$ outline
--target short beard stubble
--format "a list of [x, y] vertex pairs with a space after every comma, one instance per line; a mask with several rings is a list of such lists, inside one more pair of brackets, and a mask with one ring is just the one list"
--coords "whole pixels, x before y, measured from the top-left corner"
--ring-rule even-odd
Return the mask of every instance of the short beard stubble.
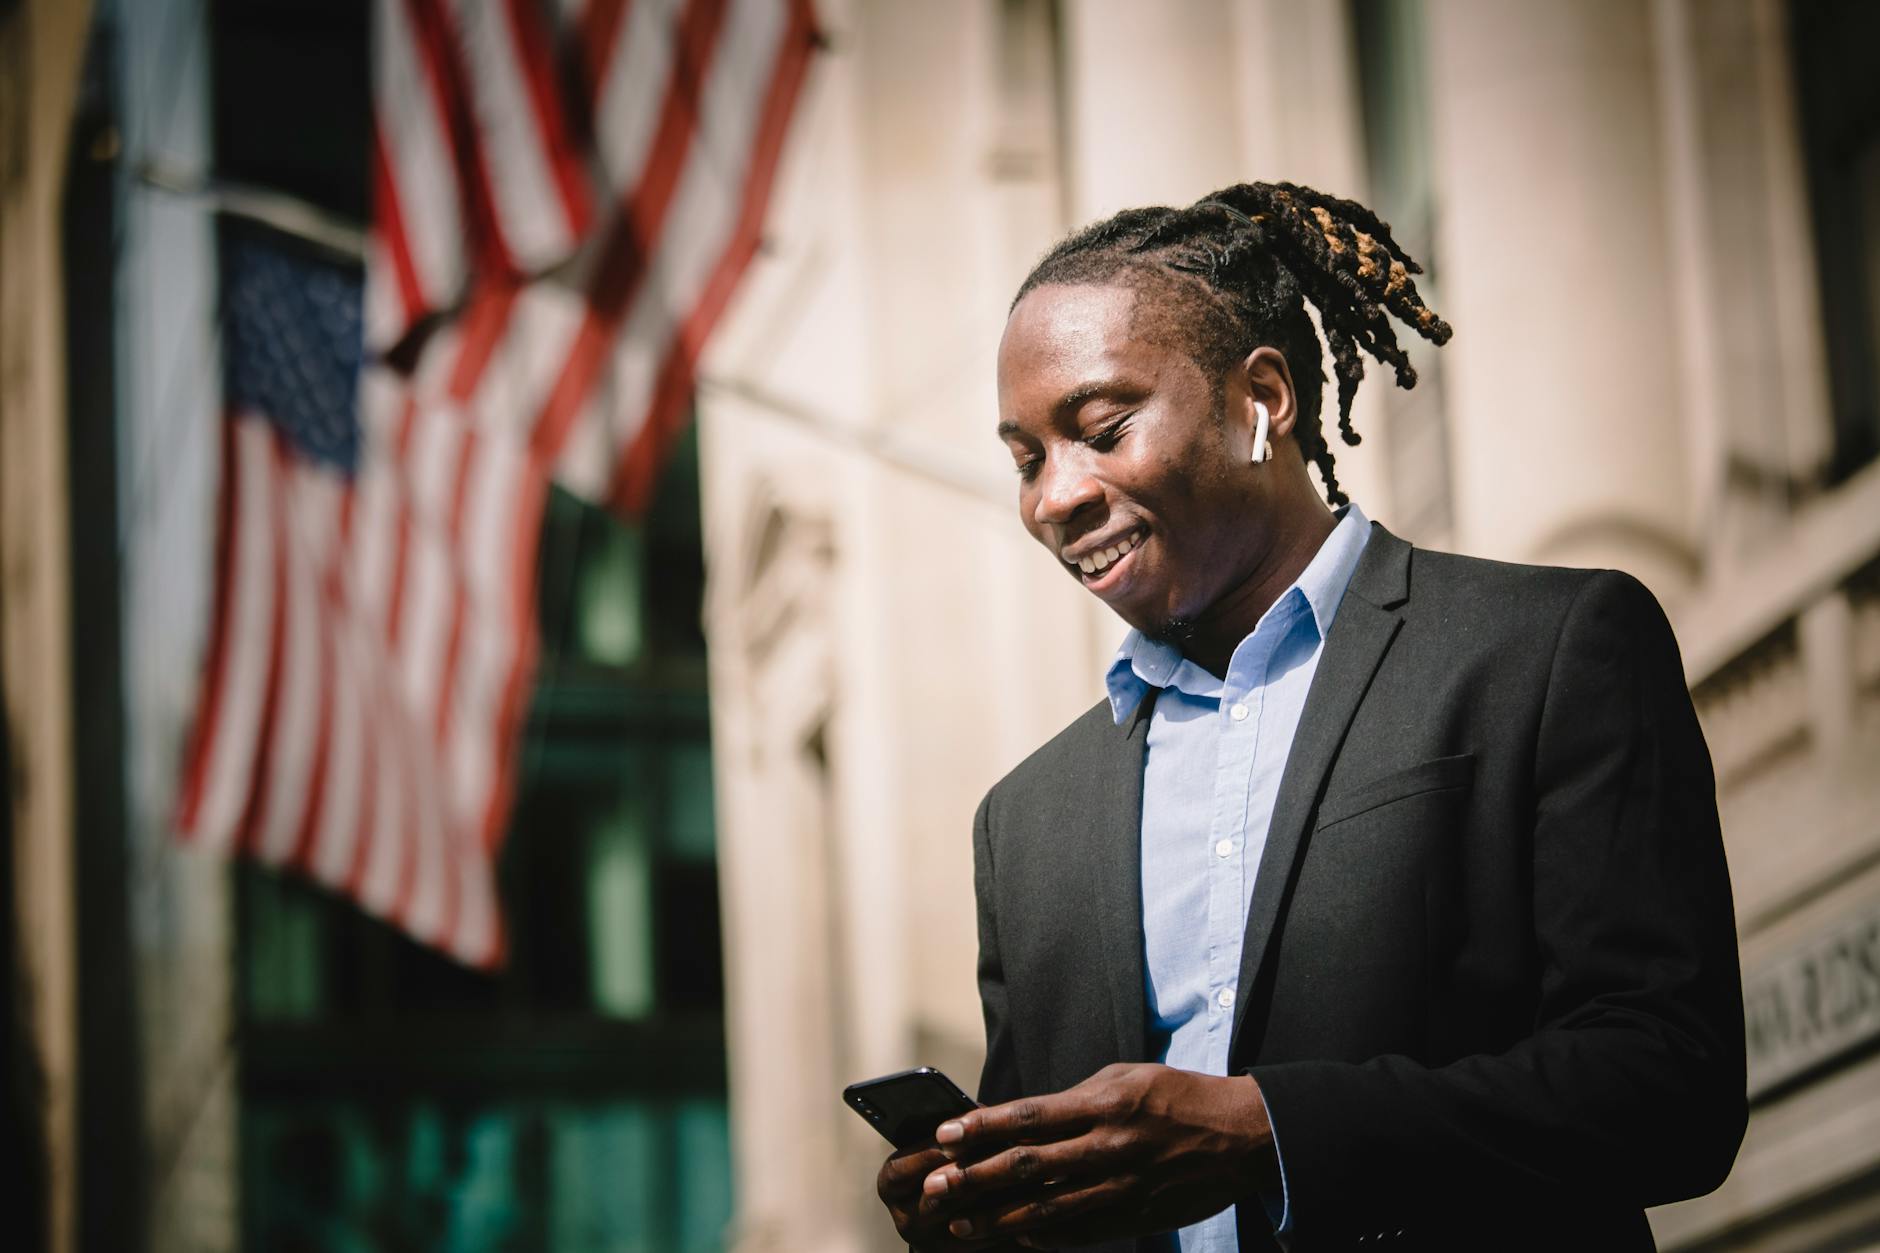
[[1178, 616], [1170, 618], [1145, 634], [1151, 641], [1181, 648], [1192, 640], [1198, 628], [1197, 622], [1192, 618]]

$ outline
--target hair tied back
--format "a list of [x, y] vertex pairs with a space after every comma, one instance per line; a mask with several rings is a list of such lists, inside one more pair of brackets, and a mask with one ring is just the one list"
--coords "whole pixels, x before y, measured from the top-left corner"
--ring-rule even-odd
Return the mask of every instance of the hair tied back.
[[1201, 202], [1205, 205], [1220, 209], [1244, 226], [1251, 227], [1255, 225], [1254, 219], [1239, 209], [1222, 201], [1211, 199]]

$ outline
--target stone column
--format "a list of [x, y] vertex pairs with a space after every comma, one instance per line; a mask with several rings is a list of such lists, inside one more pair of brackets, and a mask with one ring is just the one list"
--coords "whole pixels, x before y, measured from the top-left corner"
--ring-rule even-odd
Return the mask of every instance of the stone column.
[[1132, 0], [1089, 0], [1061, 7], [1068, 121], [1067, 150], [1070, 217], [1079, 224], [1133, 205], [1188, 202], [1220, 186], [1243, 180], [1238, 142], [1235, 26], [1227, 0], [1177, 0], [1145, 6]]
[[1683, 426], [1650, 8], [1624, 0], [1563, 4], [1542, 0], [1428, 0], [1430, 75], [1446, 309], [1457, 335], [1447, 348], [1456, 493], [1456, 540], [1463, 551], [1504, 558], [1629, 568], [1665, 598], [1678, 598], [1695, 576]]
[[33, 1194], [12, 1225], [18, 1235], [60, 1252], [76, 1246], [76, 941], [74, 907], [71, 637], [61, 205], [75, 93], [90, 24], [90, 5], [42, 2], [9, 5], [0, 25], [0, 697], [4, 702], [5, 832], [13, 898], [6, 909], [12, 962], [7, 985], [22, 1013], [9, 1029], [24, 1075], [7, 1074], [23, 1122], [15, 1144], [33, 1159], [20, 1163]]
[[[233, 1026], [236, 1014], [234, 879], [227, 861], [177, 842], [173, 830], [178, 770], [194, 712], [210, 628], [222, 417], [214, 211], [205, 203], [133, 178], [123, 186], [117, 283], [119, 524], [122, 573], [126, 898], [130, 927], [148, 1210], [144, 1224], [151, 1253], [212, 1253], [239, 1245], [239, 1099]], [[118, 7], [115, 19], [125, 167], [132, 171], [158, 170], [184, 182], [209, 179], [213, 165], [209, 19], [191, 0], [142, 0]]]

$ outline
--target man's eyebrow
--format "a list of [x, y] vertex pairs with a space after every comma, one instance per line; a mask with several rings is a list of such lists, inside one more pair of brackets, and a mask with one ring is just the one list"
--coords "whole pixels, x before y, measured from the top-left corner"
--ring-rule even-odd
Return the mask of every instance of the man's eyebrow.
[[1143, 389], [1137, 385], [1120, 379], [1104, 379], [1083, 384], [1064, 394], [1053, 407], [1056, 414], [1065, 415], [1073, 413], [1091, 400], [1121, 396], [1141, 396]]
[[[1073, 414], [1085, 404], [1095, 399], [1120, 398], [1136, 399], [1145, 394], [1147, 390], [1138, 384], [1121, 379], [1103, 379], [1082, 384], [1065, 393], [1053, 404], [1053, 413], [1060, 417]], [[1009, 438], [1024, 434], [1021, 425], [1014, 420], [1006, 419], [998, 423], [996, 431], [999, 438]]]

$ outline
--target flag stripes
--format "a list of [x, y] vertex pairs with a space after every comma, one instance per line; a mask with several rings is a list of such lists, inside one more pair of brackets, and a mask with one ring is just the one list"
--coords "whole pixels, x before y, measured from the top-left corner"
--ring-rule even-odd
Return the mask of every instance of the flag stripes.
[[[460, 414], [415, 409], [410, 447], [416, 459], [454, 442], [456, 472], [442, 512], [420, 473], [367, 465], [356, 483], [299, 456], [270, 420], [239, 412], [230, 421], [228, 561], [235, 570], [255, 569], [261, 577], [225, 579], [207, 677], [208, 691], [179, 825], [202, 843], [308, 873], [471, 965], [488, 965], [500, 956], [492, 862], [508, 793], [496, 783], [513, 769], [518, 691], [533, 659], [533, 565], [541, 509], [540, 474], [523, 449], [465, 435]], [[402, 583], [384, 557], [401, 548], [407, 555]], [[508, 528], [467, 526], [468, 518], [508, 517]]]
[[[591, 0], [563, 14], [562, 38], [576, 40], [574, 60], [589, 74], [589, 203], [592, 228], [566, 248], [544, 247], [517, 273], [510, 246], [475, 279], [468, 270], [456, 290], [404, 311], [393, 332], [369, 319], [370, 342], [383, 350], [427, 316], [455, 309], [458, 322], [482, 322], [478, 335], [442, 335], [424, 353], [450, 362], [472, 345], [506, 359], [483, 395], [461, 398], [478, 423], [526, 424], [533, 448], [563, 488], [633, 515], [645, 510], [670, 440], [681, 430], [699, 354], [755, 250], [778, 159], [816, 39], [809, 0]], [[544, 174], [545, 143], [520, 143], [518, 124], [486, 133], [467, 173], [422, 162], [399, 172], [380, 203], [368, 283], [375, 292], [404, 291], [403, 270], [412, 232], [463, 234], [464, 213], [486, 199], [481, 169], [533, 170], [530, 197], [510, 196], [496, 213], [507, 241], [536, 234], [564, 241], [556, 226], [569, 219], [548, 194], [573, 168], [564, 160]], [[525, 73], [492, 75], [468, 84], [448, 70], [436, 78], [475, 97], [459, 103], [469, 115], [529, 119], [543, 134], [566, 136], [581, 128], [549, 107], [514, 108]], [[455, 13], [480, 12], [480, 21], [457, 23], [478, 31], [496, 30], [495, 10], [516, 11], [515, 1], [380, 0], [381, 6], [423, 9], [425, 28], [454, 29]], [[399, 79], [420, 78], [447, 39], [385, 44], [380, 57], [410, 57]], [[436, 227], [412, 219], [408, 206], [433, 204], [436, 180], [450, 181], [459, 199]], [[405, 90], [399, 107], [426, 107]]]
[[742, 113], [756, 122], [743, 168], [745, 182], [736, 201], [723, 207], [734, 209], [718, 227], [703, 252], [716, 248], [716, 259], [696, 287], [697, 295], [687, 315], [670, 328], [667, 347], [642, 419], [624, 442], [626, 451], [615, 460], [616, 470], [607, 498], [617, 508], [635, 516], [649, 507], [658, 472], [681, 428], [704, 343], [721, 317], [740, 278], [759, 248], [763, 209], [767, 205], [786, 130], [808, 67], [813, 40], [812, 16], [806, 3], [790, 5], [789, 21], [761, 103], [755, 114]]
[[535, 556], [550, 482], [629, 514], [641, 513], [686, 413], [699, 355], [758, 246], [763, 213], [816, 36], [809, 0], [375, 0], [371, 174], [376, 202], [363, 283], [267, 241], [225, 239], [223, 254], [227, 400], [214, 626], [178, 813], [185, 839], [307, 875], [468, 965], [492, 966], [505, 951], [494, 871], [516, 784], [521, 725], [537, 651]]

